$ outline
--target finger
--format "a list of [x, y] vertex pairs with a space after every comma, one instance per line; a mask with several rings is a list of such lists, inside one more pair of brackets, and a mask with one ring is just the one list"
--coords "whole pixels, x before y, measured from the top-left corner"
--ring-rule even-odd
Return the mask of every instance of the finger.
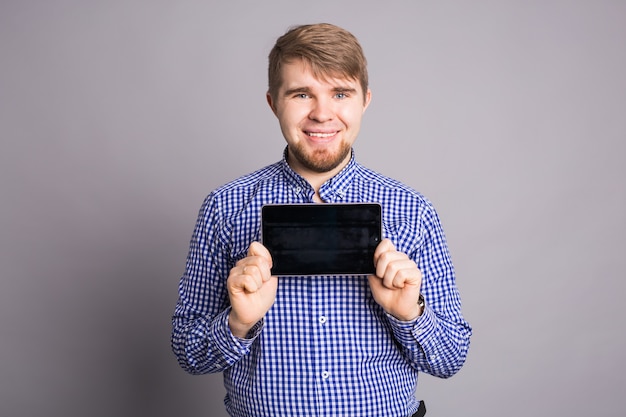
[[228, 287], [229, 293], [235, 294], [244, 293], [256, 292], [257, 290], [256, 285], [250, 276], [235, 272], [228, 279]]
[[244, 289], [249, 293], [253, 293], [258, 291], [262, 288], [263, 284], [262, 278], [261, 278], [260, 274], [256, 273], [249, 273], [242, 276], [243, 280], [242, 279]]
[[258, 242], [252, 242], [252, 243], [248, 251], [247, 263], [253, 264], [258, 267], [259, 273], [263, 282], [267, 282], [271, 278], [271, 274], [272, 260], [271, 255], [267, 249], [263, 245]]
[[257, 283], [261, 286], [271, 278], [271, 272], [267, 264], [263, 261], [261, 261], [261, 265], [255, 262], [250, 263], [244, 266], [242, 272], [243, 275], [248, 275], [254, 278]]
[[271, 268], [272, 264], [272, 258], [270, 253], [268, 249], [259, 242], [254, 241], [250, 245], [248, 251], [248, 256], [257, 256], [262, 258], [266, 260]]
[[381, 254], [392, 251], [393, 251], [397, 250], [389, 238], [385, 238], [378, 244], [375, 250], [374, 255], [374, 261], [376, 265], [377, 261]]
[[260, 266], [256, 263], [252, 262], [251, 263], [245, 264], [242, 269], [242, 275], [251, 278], [256, 285], [257, 289], [258, 289], [268, 280], [264, 278], [267, 268], [265, 265]]
[[228, 286], [231, 292], [237, 293], [244, 292], [252, 293], [258, 291], [262, 285], [262, 281], [259, 273], [254, 271], [258, 268], [251, 264], [240, 261], [237, 266], [232, 268], [228, 280]]
[[393, 278], [391, 285], [395, 288], [400, 288], [398, 289], [404, 288], [407, 283], [409, 282], [411, 275], [412, 271], [411, 269], [407, 269], [399, 268], [396, 272]]
[[403, 288], [408, 285], [412, 285], [421, 287], [421, 272], [417, 266], [414, 262], [410, 260], [398, 262], [398, 269], [395, 274], [392, 285], [396, 288]]
[[268, 282], [271, 278], [271, 266], [266, 264], [264, 268], [260, 268], [259, 271], [259, 272], [262, 282]]
[[398, 264], [397, 262], [388, 262], [385, 270], [382, 276], [382, 282], [384, 286], [391, 289], [398, 288], [402, 288], [403, 283], [402, 282], [401, 277], [398, 276], [399, 273]]
[[243, 281], [243, 290], [247, 293], [255, 293], [261, 288], [261, 284], [257, 282], [254, 278], [250, 277], [249, 277]]
[[[378, 256], [375, 260], [375, 265], [376, 275], [384, 279], [387, 275], [396, 273], [394, 269], [394, 263], [400, 260], [407, 258], [405, 255], [393, 249], [394, 250], [389, 250], [381, 251]], [[393, 245], [390, 246], [393, 248]]]
[[421, 274], [415, 263], [407, 257], [399, 253], [395, 253], [385, 257], [386, 267], [382, 275], [383, 283], [387, 288], [404, 288], [405, 284], [418, 284], [421, 280]]

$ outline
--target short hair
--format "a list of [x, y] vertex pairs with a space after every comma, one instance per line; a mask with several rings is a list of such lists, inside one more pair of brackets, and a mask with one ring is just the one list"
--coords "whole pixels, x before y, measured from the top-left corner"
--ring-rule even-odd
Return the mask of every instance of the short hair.
[[268, 92], [274, 101], [282, 82], [281, 75], [282, 65], [300, 59], [308, 66], [316, 77], [323, 80], [330, 78], [344, 78], [356, 80], [360, 83], [365, 98], [368, 86], [367, 62], [360, 44], [355, 36], [343, 28], [327, 23], [295, 26], [278, 38], [269, 55], [268, 82]]

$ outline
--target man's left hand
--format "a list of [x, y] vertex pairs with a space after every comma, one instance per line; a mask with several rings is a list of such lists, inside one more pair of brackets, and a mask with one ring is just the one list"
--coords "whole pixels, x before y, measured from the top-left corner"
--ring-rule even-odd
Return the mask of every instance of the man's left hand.
[[374, 256], [374, 263], [377, 274], [369, 276], [370, 289], [376, 302], [388, 313], [401, 321], [412, 321], [423, 313], [418, 304], [422, 279], [422, 275], [415, 262], [405, 254], [398, 251], [389, 239], [385, 239], [377, 246]]

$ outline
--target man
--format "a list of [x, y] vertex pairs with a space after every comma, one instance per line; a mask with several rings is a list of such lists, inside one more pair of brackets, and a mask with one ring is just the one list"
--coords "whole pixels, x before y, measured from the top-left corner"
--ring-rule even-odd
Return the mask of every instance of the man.
[[[355, 36], [331, 24], [297, 26], [278, 39], [270, 54], [268, 103], [278, 120], [287, 145], [281, 161], [218, 188], [207, 197], [199, 213], [173, 319], [172, 346], [182, 368], [193, 374], [223, 371], [226, 390], [225, 406], [231, 416], [424, 416], [426, 406], [414, 397], [419, 371], [445, 378], [457, 373], [465, 361], [472, 329], [462, 316], [454, 272], [439, 219], [430, 202], [411, 188], [357, 164], [352, 149], [365, 111], [371, 101], [365, 57]], [[374, 253], [375, 276], [306, 277], [272, 277], [272, 255], [259, 241], [260, 208], [268, 203], [325, 203], [375, 202], [382, 205], [384, 238]]]

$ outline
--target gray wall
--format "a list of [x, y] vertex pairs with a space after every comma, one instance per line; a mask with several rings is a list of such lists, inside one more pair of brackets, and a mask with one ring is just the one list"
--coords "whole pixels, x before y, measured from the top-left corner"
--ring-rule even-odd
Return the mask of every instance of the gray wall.
[[440, 212], [456, 265], [466, 315], [476, 330], [466, 367], [451, 380], [421, 377], [418, 395], [427, 400], [432, 415], [510, 417], [532, 415], [623, 416], [626, 337], [624, 318], [626, 227], [626, 1], [331, 1], [299, 2], [135, 1], [3, 0], [0, 7], [0, 413], [5, 417], [59, 416], [223, 416], [221, 375], [193, 377], [179, 369], [169, 349], [170, 318], [196, 213], [204, 196], [217, 185], [279, 159], [285, 142], [265, 101], [266, 56], [276, 37], [293, 24], [327, 21], [347, 27], [360, 38], [369, 58], [373, 96], [356, 149], [360, 162], [404, 181], [431, 198]]

